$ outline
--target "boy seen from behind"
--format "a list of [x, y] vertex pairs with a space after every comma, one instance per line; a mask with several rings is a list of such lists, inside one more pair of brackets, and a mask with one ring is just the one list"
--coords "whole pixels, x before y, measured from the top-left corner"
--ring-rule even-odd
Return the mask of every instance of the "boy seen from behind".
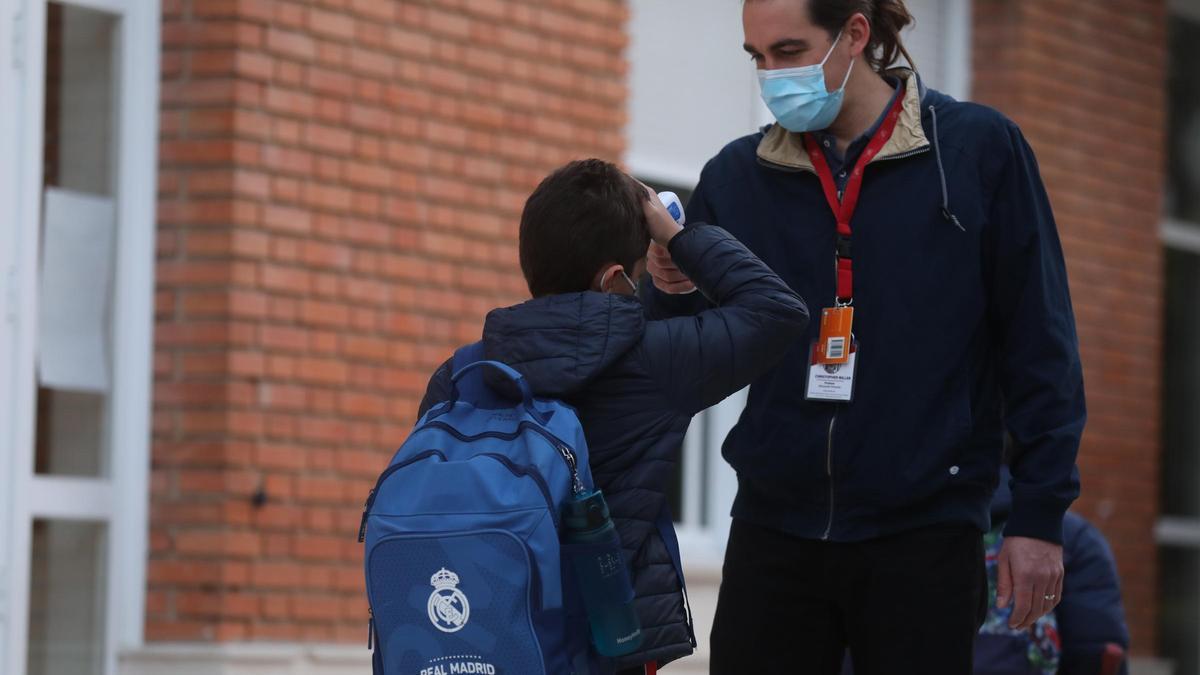
[[[533, 299], [488, 313], [482, 335], [486, 359], [503, 362], [523, 374], [537, 397], [560, 399], [576, 408], [587, 440], [593, 480], [606, 497], [630, 569], [643, 636], [641, 649], [612, 665], [621, 672], [641, 673], [646, 664], [662, 665], [692, 653], [695, 641], [686, 606], [678, 549], [666, 492], [691, 417], [746, 386], [793, 349], [799, 349], [809, 317], [804, 303], [779, 277], [724, 230], [702, 224], [679, 227], [652, 191], [608, 162], [590, 159], [568, 163], [545, 178], [527, 200], [520, 224], [520, 264]], [[645, 260], [650, 240], [663, 247], [716, 308], [688, 317], [649, 322], [637, 297], [637, 281], [645, 274]], [[433, 375], [419, 414], [450, 397], [452, 375], [449, 361]]]

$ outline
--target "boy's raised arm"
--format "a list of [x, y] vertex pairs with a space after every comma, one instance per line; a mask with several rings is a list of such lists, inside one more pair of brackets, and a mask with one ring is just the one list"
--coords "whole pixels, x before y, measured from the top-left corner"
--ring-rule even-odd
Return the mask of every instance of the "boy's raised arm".
[[690, 226], [670, 240], [669, 249], [674, 262], [716, 307], [694, 315], [649, 322], [642, 347], [645, 362], [674, 408], [693, 415], [740, 390], [777, 363], [806, 331], [809, 313], [803, 301], [775, 273], [721, 227], [699, 224]]

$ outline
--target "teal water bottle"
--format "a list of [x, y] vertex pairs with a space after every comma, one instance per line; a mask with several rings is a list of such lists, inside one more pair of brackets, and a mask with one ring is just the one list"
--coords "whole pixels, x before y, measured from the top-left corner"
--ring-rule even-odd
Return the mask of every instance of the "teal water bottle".
[[597, 651], [608, 658], [635, 652], [642, 642], [642, 631], [633, 606], [633, 589], [616, 530], [602, 493], [597, 490], [578, 494], [567, 502], [564, 511], [564, 542], [570, 546], [570, 553]]

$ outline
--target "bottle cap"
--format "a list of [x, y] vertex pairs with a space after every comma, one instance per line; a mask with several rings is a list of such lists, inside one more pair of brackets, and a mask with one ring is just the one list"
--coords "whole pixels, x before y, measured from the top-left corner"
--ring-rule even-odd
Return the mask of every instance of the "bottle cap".
[[584, 493], [567, 501], [564, 510], [564, 523], [570, 530], [581, 531], [593, 530], [602, 527], [609, 518], [610, 514], [605, 500], [600, 489], [590, 492]]

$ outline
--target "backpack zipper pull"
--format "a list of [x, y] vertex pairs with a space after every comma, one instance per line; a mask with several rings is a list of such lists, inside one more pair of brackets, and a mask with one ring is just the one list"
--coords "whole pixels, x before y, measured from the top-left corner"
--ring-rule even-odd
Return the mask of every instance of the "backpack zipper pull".
[[369, 607], [368, 611], [369, 613], [369, 624], [368, 641], [367, 646], [368, 650], [373, 650], [373, 641], [375, 629], [374, 626], [373, 610]]
[[567, 463], [571, 476], [573, 493], [577, 495], [584, 493], [586, 491], [578, 475], [578, 470], [576, 457], [573, 451], [564, 444], [560, 444], [557, 448], [560, 454]]
[[365, 537], [368, 517], [371, 505], [373, 501], [375, 490], [371, 489], [365, 503], [364, 504], [357, 541], [362, 544], [365, 540]]

